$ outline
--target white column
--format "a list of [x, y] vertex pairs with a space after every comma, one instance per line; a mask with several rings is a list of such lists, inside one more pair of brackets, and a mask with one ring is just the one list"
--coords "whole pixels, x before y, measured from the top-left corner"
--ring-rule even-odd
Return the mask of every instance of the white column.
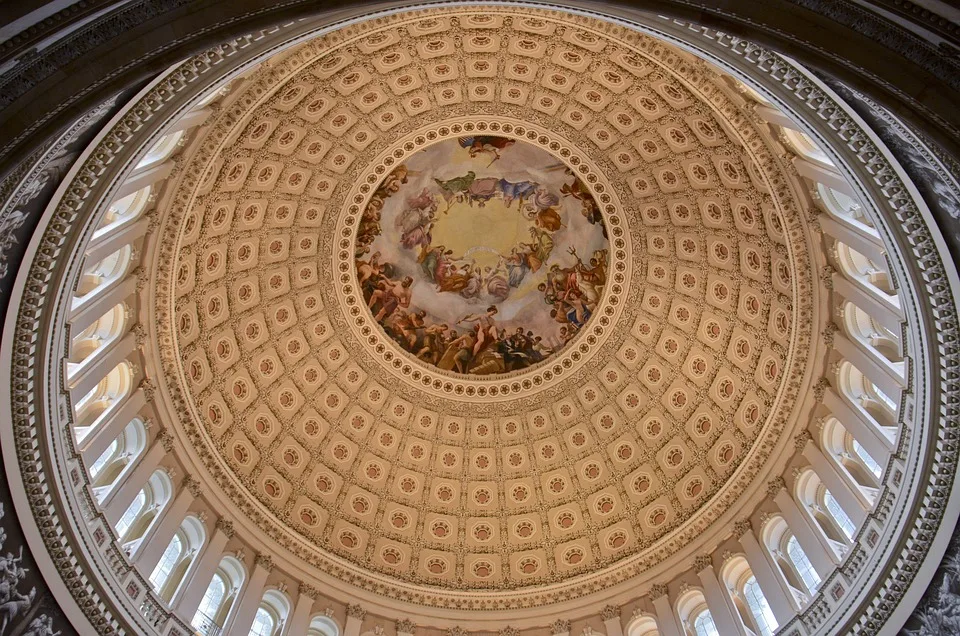
[[606, 636], [624, 636], [621, 622], [620, 609], [612, 605], [607, 605], [602, 608], [600, 613], [606, 630]]
[[828, 186], [851, 197], [856, 197], [856, 194], [840, 173], [835, 170], [820, 166], [800, 157], [794, 157], [793, 162], [800, 176], [805, 177], [815, 182], [818, 182]]
[[801, 547], [822, 580], [826, 579], [839, 563], [839, 559], [826, 538], [819, 529], [813, 528], [807, 518], [800, 510], [798, 506], [786, 489], [781, 487], [775, 495], [774, 500], [781, 512], [787, 524], [793, 532]]
[[314, 588], [308, 585], [302, 583], [299, 587], [299, 593], [292, 616], [286, 622], [282, 631], [282, 636], [303, 636], [309, 627], [312, 612], [315, 600], [319, 596], [319, 592]]
[[347, 605], [346, 612], [347, 616], [343, 636], [359, 636], [364, 618], [366, 614], [366, 610], [361, 605]]
[[766, 555], [766, 550], [761, 546], [749, 525], [739, 529], [746, 531], [738, 538], [743, 549], [747, 562], [775, 616], [779, 625], [785, 625], [797, 615], [799, 607], [793, 594], [785, 587], [786, 583], [774, 570]]
[[827, 388], [823, 395], [823, 403], [848, 431], [881, 466], [885, 464], [889, 454], [893, 451], [893, 442], [880, 430], [876, 424], [866, 418], [864, 414], [850, 405], [832, 388]]
[[240, 596], [234, 603], [233, 617], [228, 619], [221, 633], [225, 635], [244, 635], [248, 634], [255, 618], [257, 610], [262, 599], [267, 578], [272, 570], [272, 561], [267, 555], [258, 555], [255, 560], [254, 568], [249, 578], [244, 584], [244, 588]]
[[114, 200], [119, 200], [157, 182], [166, 178], [172, 170], [174, 163], [171, 159], [160, 164], [136, 172], [127, 179], [118, 189], [114, 195]]
[[842, 477], [834, 463], [829, 460], [810, 438], [803, 448], [802, 454], [809, 462], [826, 487], [835, 497], [843, 510], [849, 517], [856, 527], [860, 526], [866, 521], [867, 511], [872, 505], [858, 486], [850, 484], [847, 480]]
[[146, 404], [146, 399], [143, 390], [138, 388], [124, 400], [103, 424], [99, 426], [84, 439], [80, 446], [80, 451], [85, 463], [88, 467], [97, 460], [100, 456], [123, 431], [128, 424], [137, 416]]
[[875, 294], [869, 293], [861, 286], [853, 283], [841, 273], [836, 272], [831, 275], [832, 287], [835, 293], [852, 302], [893, 333], [900, 333], [900, 326], [903, 321], [903, 317], [900, 309], [895, 303], [891, 302], [891, 298], [897, 298], [884, 295], [879, 297]]
[[71, 379], [70, 386], [71, 401], [74, 404], [95, 387], [121, 362], [125, 360], [135, 351], [137, 346], [135, 334], [129, 331], [126, 336], [110, 345], [104, 350], [95, 354], [87, 366], [80, 371], [79, 375]]
[[667, 586], [662, 584], [655, 584], [651, 589], [651, 596], [657, 618], [658, 631], [664, 636], [685, 636], [685, 632], [681, 627], [675, 611], [670, 600]]
[[876, 354], [868, 353], [862, 345], [855, 344], [839, 332], [833, 335], [833, 349], [855, 366], [887, 395], [896, 400], [905, 386], [905, 380], [890, 364], [885, 358], [882, 362], [878, 360]]
[[[191, 504], [195, 498], [194, 490], [198, 488], [192, 481], [183, 485], [173, 501], [166, 505], [162, 511], [160, 519], [154, 521], [131, 556], [131, 560], [145, 578], [150, 576], [170, 542], [181, 525]], [[186, 482], [191, 479], [188, 475], [184, 480]]]
[[98, 237], [95, 243], [91, 243], [84, 255], [85, 263], [95, 263], [100, 261], [124, 246], [132, 243], [147, 233], [149, 226], [149, 219], [141, 218], [139, 220], [121, 225], [105, 235]]
[[719, 633], [725, 636], [737, 634], [745, 636], [746, 632], [745, 627], [738, 613], [734, 614], [729, 595], [717, 577], [709, 557], [698, 557], [695, 563], [695, 568], [702, 585], [705, 599], [711, 615]]
[[222, 559], [225, 546], [234, 533], [231, 523], [222, 518], [216, 522], [212, 536], [204, 548], [186, 582], [172, 600], [171, 604], [185, 621], [189, 623], [197, 612], [200, 603]]
[[94, 297], [86, 300], [77, 306], [73, 306], [70, 313], [71, 317], [69, 322], [72, 334], [80, 333], [94, 323], [109, 310], [137, 292], [137, 276], [128, 275], [123, 280], [113, 285]]
[[884, 266], [886, 262], [886, 252], [879, 237], [871, 235], [854, 226], [827, 215], [820, 215], [818, 219], [823, 233], [851, 247], [879, 265]]
[[164, 444], [169, 444], [169, 433], [161, 431], [154, 442], [140, 460], [136, 467], [127, 479], [107, 495], [101, 505], [105, 515], [111, 527], [115, 526], [136, 496], [145, 485], [158, 466], [167, 451]]

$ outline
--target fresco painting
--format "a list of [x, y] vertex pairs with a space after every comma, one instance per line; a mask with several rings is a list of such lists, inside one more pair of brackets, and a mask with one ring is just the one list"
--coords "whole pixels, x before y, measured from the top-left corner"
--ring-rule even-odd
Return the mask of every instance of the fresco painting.
[[603, 216], [586, 186], [558, 159], [527, 142], [495, 136], [472, 136], [441, 141], [418, 152], [384, 178], [365, 209], [358, 227], [355, 256], [357, 280], [372, 315], [386, 333], [411, 355], [441, 370], [468, 375], [492, 375], [520, 370], [542, 362], [564, 348], [589, 321], [603, 295], [608, 265], [608, 245]]

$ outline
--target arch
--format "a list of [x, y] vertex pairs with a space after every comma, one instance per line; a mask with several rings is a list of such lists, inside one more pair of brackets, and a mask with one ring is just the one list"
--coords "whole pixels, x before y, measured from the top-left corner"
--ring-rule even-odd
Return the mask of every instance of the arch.
[[279, 633], [288, 617], [290, 612], [291, 606], [290, 602], [286, 595], [277, 590], [267, 590], [263, 595], [248, 636], [274, 636]]
[[881, 466], [864, 448], [842, 424], [836, 417], [829, 417], [824, 422], [821, 437], [821, 445], [826, 454], [842, 474], [846, 475], [852, 483], [858, 487], [872, 503], [875, 499], [882, 471]]
[[788, 586], [801, 605], [807, 604], [819, 587], [821, 579], [784, 518], [780, 514], [770, 517], [761, 529], [761, 540]]
[[139, 217], [147, 207], [152, 195], [152, 186], [147, 186], [111, 203], [98, 224], [91, 240], [92, 245], [117, 228]]
[[822, 208], [830, 215], [842, 221], [848, 222], [862, 230], [875, 236], [879, 236], [872, 221], [863, 205], [848, 195], [821, 183], [816, 183], [815, 192], [820, 198]]
[[676, 603], [676, 610], [682, 626], [688, 636], [720, 636], [708, 607], [702, 591], [698, 588], [691, 588], [679, 596]]
[[627, 636], [659, 636], [660, 634], [657, 618], [650, 614], [643, 614], [634, 617], [628, 624], [626, 631]]
[[202, 548], [206, 538], [206, 528], [199, 518], [193, 515], [189, 515], [184, 519], [149, 578], [155, 590], [162, 599], [168, 602], [172, 599], [184, 579], [187, 572]]
[[151, 476], [145, 485], [131, 503], [115, 527], [118, 540], [129, 554], [133, 550], [170, 499], [173, 491], [172, 481], [164, 469], [157, 469]]
[[147, 440], [147, 431], [141, 419], [135, 418], [129, 422], [121, 433], [89, 468], [95, 498], [100, 502], [125, 478], [129, 469], [135, 464], [136, 460], [145, 449]]
[[115, 407], [133, 390], [133, 370], [131, 364], [124, 360], [115, 366], [102, 380], [85, 395], [78, 400], [74, 406], [74, 431], [76, 442], [80, 443], [93, 431], [100, 427], [110, 415]]
[[833, 168], [834, 164], [829, 158], [816, 144], [807, 134], [797, 130], [785, 127], [781, 127], [781, 132], [788, 146], [795, 152], [802, 157], [817, 164], [828, 167]]
[[814, 470], [808, 467], [804, 469], [797, 478], [795, 486], [795, 496], [803, 511], [827, 540], [838, 556], [843, 556], [846, 552], [855, 531], [852, 522], [833, 497]]
[[842, 305], [843, 324], [845, 332], [855, 341], [859, 343], [879, 362], [893, 369], [903, 379], [905, 370], [900, 335], [888, 329], [862, 309], [854, 303], [847, 301]]
[[341, 631], [339, 626], [334, 619], [323, 614], [312, 616], [308, 627], [307, 636], [340, 636]]
[[837, 258], [840, 269], [844, 276], [873, 296], [899, 308], [900, 302], [888, 270], [885, 264], [880, 265], [850, 246], [838, 240], [835, 243]]
[[743, 623], [756, 633], [766, 636], [771, 636], [778, 627], [778, 623], [744, 555], [735, 555], [725, 561], [720, 570], [720, 579], [725, 585], [738, 612]]
[[118, 303], [107, 311], [91, 325], [72, 337], [70, 357], [67, 362], [68, 379], [76, 377], [83, 368], [96, 358], [96, 354], [102, 351], [126, 333], [130, 312], [125, 303]]
[[136, 168], [138, 170], [144, 169], [161, 163], [172, 155], [177, 150], [179, 142], [184, 138], [185, 130], [181, 130], [163, 136], [159, 139], [154, 144], [141, 160], [137, 163]]
[[101, 260], [85, 268], [81, 274], [77, 283], [72, 302], [72, 309], [76, 309], [80, 305], [87, 302], [98, 295], [124, 276], [129, 270], [133, 260], [133, 249], [131, 245], [124, 245]]
[[837, 383], [839, 391], [853, 408], [862, 414], [865, 420], [876, 426], [890, 441], [895, 441], [899, 411], [899, 395], [895, 397], [887, 395], [872, 382], [866, 376], [861, 370], [847, 360], [840, 360], [837, 371]]
[[[230, 616], [246, 577], [246, 570], [242, 562], [234, 556], [229, 555], [222, 558], [207, 587], [200, 604], [191, 621], [191, 625], [196, 628], [200, 634], [218, 634]], [[222, 586], [222, 592], [218, 592], [218, 586]]]

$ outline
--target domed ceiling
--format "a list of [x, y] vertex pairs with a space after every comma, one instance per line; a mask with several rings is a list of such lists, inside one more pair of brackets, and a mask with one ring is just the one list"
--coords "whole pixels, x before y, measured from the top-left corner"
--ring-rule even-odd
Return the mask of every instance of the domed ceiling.
[[[605, 22], [554, 12], [500, 6], [412, 11], [342, 28], [286, 51], [253, 71], [188, 148], [176, 191], [163, 202], [153, 295], [166, 395], [207, 470], [244, 516], [303, 561], [356, 585], [425, 603], [509, 607], [529, 585], [554, 584], [537, 602], [641, 575], [708, 534], [751, 488], [760, 488], [768, 461], [795, 407], [811, 352], [811, 284], [805, 231], [779, 157], [706, 64], [656, 39]], [[468, 591], [489, 592], [483, 601], [462, 600]]]

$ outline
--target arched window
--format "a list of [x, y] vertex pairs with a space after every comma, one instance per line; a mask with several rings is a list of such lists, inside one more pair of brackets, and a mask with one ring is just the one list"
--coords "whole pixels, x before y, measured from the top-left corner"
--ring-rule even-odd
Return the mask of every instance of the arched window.
[[102, 351], [109, 345], [121, 337], [126, 331], [128, 309], [123, 303], [119, 303], [107, 311], [95, 322], [81, 332], [73, 336], [71, 344], [71, 354], [67, 364], [68, 379], [72, 379], [95, 358], [97, 353]]
[[826, 454], [838, 468], [841, 473], [846, 475], [864, 494], [868, 500], [873, 501], [876, 495], [879, 484], [879, 478], [882, 472], [880, 466], [854, 438], [836, 418], [830, 417], [825, 420], [821, 440], [822, 446]]
[[[847, 552], [852, 534], [853, 524], [844, 513], [844, 517], [849, 525], [850, 533], [843, 527], [831, 507], [839, 508], [815, 471], [810, 468], [805, 468], [797, 478], [795, 486], [795, 496], [796, 500], [806, 515], [827, 539], [837, 556], [842, 556]], [[828, 495], [830, 500], [832, 504], [828, 504]]]
[[751, 575], [744, 585], [742, 593], [752, 614], [755, 623], [763, 636], [772, 636], [774, 630], [778, 627], [778, 623], [755, 577]]
[[695, 616], [693, 623], [693, 628], [696, 636], [720, 636], [712, 617], [708, 609], [704, 609]]
[[821, 582], [820, 576], [816, 571], [806, 554], [803, 550], [795, 536], [791, 536], [787, 539], [786, 548], [786, 552], [794, 568], [807, 591], [812, 594], [817, 590]]
[[839, 264], [842, 272], [850, 280], [856, 283], [876, 297], [880, 298], [899, 308], [899, 300], [898, 296], [886, 267], [873, 261], [858, 251], [841, 241], [836, 241], [836, 250]]
[[149, 202], [152, 188], [148, 186], [111, 203], [97, 227], [96, 231], [91, 239], [91, 243], [95, 243], [96, 241], [122, 225], [139, 217]]
[[854, 524], [828, 489], [824, 488], [824, 500], [825, 506], [837, 524], [845, 534], [848, 539], [851, 539], [856, 529]]
[[276, 623], [273, 617], [267, 609], [263, 607], [259, 607], [249, 633], [249, 636], [273, 636]]
[[125, 245], [98, 262], [85, 268], [78, 281], [72, 304], [73, 309], [84, 303], [125, 275], [133, 260], [133, 250], [131, 245]]
[[641, 615], [633, 620], [628, 626], [627, 632], [627, 636], [659, 636], [660, 634], [656, 617], [645, 615]]
[[184, 129], [170, 134], [162, 136], [151, 148], [136, 166], [137, 171], [160, 163], [173, 154], [176, 149], [178, 144], [183, 137], [185, 132]]
[[833, 162], [829, 158], [816, 144], [807, 134], [785, 127], [781, 129], [784, 137], [791, 148], [799, 155], [807, 159], [826, 166], [834, 166]]
[[123, 431], [97, 459], [90, 467], [90, 475], [95, 497], [99, 503], [121, 482], [124, 475], [143, 451], [146, 445], [147, 433], [140, 419], [134, 419], [125, 427]]
[[864, 448], [860, 443], [855, 440], [852, 443], [854, 453], [861, 461], [866, 468], [878, 479], [879, 479], [882, 473], [882, 468]]
[[191, 622], [192, 626], [203, 636], [219, 634], [225, 624], [245, 578], [245, 573], [242, 563], [233, 556], [226, 556], [221, 561], [206, 590], [200, 605]]
[[178, 533], [171, 540], [154, 570], [149, 579], [156, 592], [160, 592], [164, 585], [167, 581], [173, 569], [177, 564], [182, 556], [184, 551], [183, 541]]
[[324, 615], [319, 615], [312, 618], [307, 632], [307, 636], [339, 636], [340, 630], [336, 622], [331, 618]]
[[846, 360], [842, 360], [837, 373], [838, 387], [840, 392], [854, 408], [865, 416], [865, 420], [875, 425], [879, 431], [892, 441], [896, 441], [896, 432], [899, 409], [899, 404], [880, 390], [855, 366]]
[[74, 407], [74, 431], [77, 443], [82, 442], [92, 431], [97, 429], [109, 415], [111, 408], [118, 404], [133, 389], [133, 373], [129, 362], [123, 361], [118, 364], [95, 386], [78, 400]]
[[115, 527], [117, 534], [119, 540], [123, 540], [133, 523], [144, 510], [146, 503], [146, 495], [145, 488], [141, 490], [130, 504]]
[[874, 236], [878, 236], [873, 222], [864, 208], [855, 200], [847, 195], [821, 183], [816, 183], [816, 191], [824, 207], [829, 214], [843, 221], [849, 222], [854, 226]]

